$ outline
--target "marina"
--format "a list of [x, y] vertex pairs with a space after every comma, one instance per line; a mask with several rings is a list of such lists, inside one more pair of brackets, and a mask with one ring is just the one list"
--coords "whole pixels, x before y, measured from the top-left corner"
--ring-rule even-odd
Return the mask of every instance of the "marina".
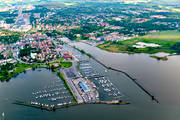
[[[55, 75], [55, 76], [48, 80], [46, 84], [44, 83], [40, 85], [40, 86], [33, 89], [32, 90], [31, 94], [29, 99], [23, 102], [19, 102], [22, 103], [26, 103], [30, 106], [31, 105], [40, 106], [51, 107], [63, 105], [75, 103], [75, 102], [69, 91], [64, 85], [63, 81]], [[36, 70], [43, 73], [44, 69], [40, 69], [40, 68]], [[39, 71], [40, 70], [42, 71]]]
[[[15, 104], [28, 106], [50, 110], [54, 110], [58, 108], [63, 108], [63, 106], [69, 106], [78, 104], [105, 103], [111, 103], [111, 101], [121, 101], [116, 103], [121, 104], [123, 103], [121, 99], [122, 95], [118, 89], [113, 84], [110, 80], [107, 75], [104, 75], [94, 70], [91, 61], [90, 63], [90, 58], [76, 51], [75, 53], [70, 53], [74, 55], [74, 59], [72, 63], [72, 67], [64, 69], [58, 69], [59, 72], [61, 72], [60, 78], [52, 78], [52, 79], [48, 85], [44, 85], [42, 89], [39, 89], [33, 90], [31, 100], [28, 102], [18, 102], [20, 101], [15, 102]], [[67, 84], [68, 88], [65, 87], [65, 84]], [[130, 102], [125, 102], [125, 104], [129, 103]], [[65, 83], [62, 82], [64, 81]], [[98, 102], [101, 101], [103, 102]]]
[[31, 101], [31, 103], [35, 103], [39, 105], [42, 104], [40, 105], [46, 104], [46, 106], [54, 106], [60, 104], [68, 103], [72, 103], [73, 102], [73, 98], [72, 97], [69, 93], [69, 91], [65, 88], [63, 83], [61, 79], [57, 80], [54, 79], [54, 81], [51, 81], [51, 84], [46, 85], [45, 84], [44, 89], [43, 89], [36, 91], [32, 92], [33, 98], [34, 96], [33, 100], [35, 101]]
[[[99, 94], [99, 99], [103, 101], [106, 100], [120, 100], [123, 96], [123, 95], [118, 88], [114, 85], [106, 74], [107, 70], [105, 67], [104, 73], [101, 73], [97, 71], [97, 68], [95, 66], [99, 63], [97, 63], [92, 59], [83, 54], [78, 51], [73, 51], [71, 47], [67, 46], [63, 46], [66, 48], [70, 50], [74, 55], [79, 62], [79, 64], [78, 68], [81, 75], [78, 76], [78, 74], [75, 76], [78, 77], [82, 76], [92, 82], [96, 88]], [[96, 63], [96, 65], [94, 66], [94, 63]]]
[[[92, 69], [94, 68], [88, 63], [80, 63], [80, 64], [79, 68], [82, 74], [86, 77], [90, 79], [96, 84], [97, 88], [100, 92], [100, 94], [103, 94], [103, 98], [100, 99], [102, 100], [106, 100], [106, 99], [110, 100], [114, 100], [119, 99], [123, 96], [122, 95], [120, 92], [114, 85], [106, 75], [102, 75], [96, 71]], [[85, 69], [88, 68], [90, 69]]]
[[[68, 46], [66, 46], [75, 57], [76, 60], [77, 58], [80, 62], [79, 67], [83, 70], [90, 72], [86, 75], [81, 71], [82, 74], [75, 74], [76, 76], [71, 77], [75, 79], [79, 77], [89, 78], [95, 85], [99, 93], [99, 97], [100, 101], [107, 101], [106, 105], [104, 102], [90, 104], [90, 103], [82, 104], [84, 105], [78, 104], [73, 104], [75, 103], [74, 99], [70, 100], [60, 100], [50, 101], [49, 97], [50, 98], [55, 98], [54, 96], [41, 98], [36, 99], [35, 97], [45, 94], [55, 94], [55, 92], [64, 92], [65, 88], [62, 86], [63, 82], [58, 78], [56, 74], [44, 68], [39, 68], [35, 70], [30, 70], [25, 73], [19, 74], [16, 78], [12, 78], [9, 83], [1, 83], [0, 91], [3, 96], [0, 100], [6, 100], [7, 102], [0, 104], [0, 108], [7, 106], [6, 109], [0, 109], [0, 112], [5, 112], [5, 118], [14, 119], [32, 119], [32, 114], [36, 115], [40, 119], [65, 119], [69, 117], [69, 113], [73, 115], [72, 120], [73, 118], [78, 119], [79, 117], [79, 113], [84, 114], [89, 118], [98, 119], [102, 118], [101, 112], [106, 118], [104, 119], [111, 119], [115, 120], [120, 118], [113, 117], [109, 118], [108, 115], [110, 113], [113, 115], [119, 114], [123, 119], [129, 119], [133, 118], [127, 114], [124, 115], [123, 111], [127, 111], [135, 109], [140, 112], [146, 116], [141, 116], [142, 119], [146, 119], [150, 114], [146, 111], [152, 111], [150, 112], [156, 115], [152, 118], [166, 119], [159, 115], [159, 111], [162, 111], [162, 114], [167, 114], [170, 110], [174, 111], [171, 107], [162, 108], [160, 104], [155, 104], [157, 103], [152, 102], [148, 95], [147, 95], [128, 78], [124, 75], [118, 72], [107, 69], [92, 59], [88, 57], [83, 55], [79, 52], [74, 50]], [[112, 99], [115, 100], [129, 101], [132, 105], [122, 106], [117, 106], [113, 104], [107, 105]], [[17, 100], [23, 101], [24, 105], [20, 105], [12, 104]], [[46, 112], [47, 108], [52, 111], [57, 105], [58, 107], [55, 112]], [[86, 113], [87, 106], [90, 111], [92, 111], [92, 116]], [[26, 118], [21, 118], [20, 112], [21, 113], [26, 115]], [[118, 89], [113, 96], [112, 90], [116, 90]], [[13, 92], [10, 90], [8, 90], [8, 87], [13, 88]], [[136, 112], [133, 112], [133, 116], [137, 116]], [[88, 67], [87, 71], [82, 67]], [[16, 111], [16, 108], [20, 108], [20, 111]], [[58, 83], [59, 87], [54, 84]], [[26, 91], [22, 91], [22, 89], [26, 89]], [[117, 96], [120, 98], [115, 98], [117, 93]], [[73, 105], [75, 107], [69, 107]], [[37, 107], [39, 109], [33, 109]], [[58, 109], [62, 107], [64, 109]], [[12, 114], [14, 113], [18, 113], [20, 114]], [[5, 92], [7, 94], [2, 94]], [[12, 112], [7, 112], [10, 110]], [[112, 82], [113, 88], [111, 85]], [[42, 112], [43, 107], [44, 111]], [[23, 107], [28, 106], [30, 107]], [[150, 109], [155, 108], [157, 109]], [[38, 116], [41, 115], [41, 117]]]

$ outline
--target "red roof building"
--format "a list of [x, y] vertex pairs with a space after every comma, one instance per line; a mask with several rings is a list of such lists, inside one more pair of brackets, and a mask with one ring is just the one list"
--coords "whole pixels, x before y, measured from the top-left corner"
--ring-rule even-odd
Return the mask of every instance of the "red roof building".
[[72, 59], [74, 57], [71, 55], [68, 54], [70, 53], [64, 53], [63, 57], [66, 59], [70, 59], [68, 58]]

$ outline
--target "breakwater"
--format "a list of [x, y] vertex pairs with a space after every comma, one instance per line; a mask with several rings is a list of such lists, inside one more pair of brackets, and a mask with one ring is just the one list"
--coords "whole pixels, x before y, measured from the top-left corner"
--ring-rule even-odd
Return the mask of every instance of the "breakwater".
[[51, 107], [53, 106], [48, 106], [36, 104], [26, 103], [21, 101], [17, 101], [12, 104], [14, 104], [24, 106], [31, 107], [44, 110], [50, 111], [54, 111], [58, 109], [66, 108], [79, 105], [88, 104], [100, 104], [115, 105], [126, 105], [130, 104], [129, 102], [121, 101], [98, 101], [90, 103], [76, 103], [75, 101], [75, 103], [60, 105], [55, 106]]
[[62, 105], [52, 106], [54, 107], [42, 105], [36, 104], [26, 103], [21, 101], [17, 101], [12, 104], [14, 104], [24, 106], [36, 108], [49, 111], [55, 111], [57, 109], [66, 108], [72, 106], [81, 105], [76, 103], [77, 102], [74, 103]]

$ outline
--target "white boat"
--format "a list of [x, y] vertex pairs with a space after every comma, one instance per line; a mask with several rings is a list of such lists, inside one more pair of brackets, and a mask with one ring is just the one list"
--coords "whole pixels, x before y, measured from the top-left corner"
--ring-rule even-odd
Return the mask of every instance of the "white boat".
[[2, 114], [2, 117], [6, 116], [5, 115], [4, 111]]
[[61, 103], [60, 103], [56, 105], [58, 105], [59, 106], [63, 104]]

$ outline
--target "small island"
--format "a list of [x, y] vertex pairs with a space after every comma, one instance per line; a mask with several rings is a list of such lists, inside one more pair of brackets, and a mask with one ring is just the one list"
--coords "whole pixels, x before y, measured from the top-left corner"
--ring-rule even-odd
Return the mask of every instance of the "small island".
[[166, 57], [161, 57], [153, 55], [151, 56], [149, 56], [158, 60], [162, 60], [165, 61], [169, 59], [165, 56]]

